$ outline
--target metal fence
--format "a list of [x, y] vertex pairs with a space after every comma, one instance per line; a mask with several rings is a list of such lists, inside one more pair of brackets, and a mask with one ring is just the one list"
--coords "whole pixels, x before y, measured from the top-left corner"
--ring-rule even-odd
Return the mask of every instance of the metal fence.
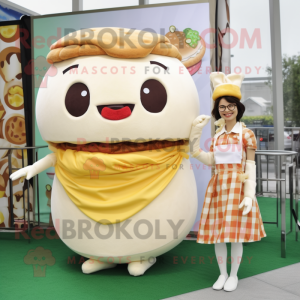
[[[291, 159], [292, 158], [287, 158], [282, 162], [289, 163], [295, 163], [297, 170], [296, 168], [295, 176], [296, 176], [295, 180], [298, 181], [299, 177], [300, 169], [299, 171], [300, 163], [300, 127], [285, 127], [283, 132], [284, 136], [284, 150], [290, 151], [294, 151], [299, 154]], [[262, 150], [273, 151], [278, 149], [274, 149], [274, 127], [265, 127], [249, 126], [248, 128], [252, 130], [255, 134], [257, 141], [257, 150]], [[260, 156], [258, 163], [259, 173], [262, 174], [268, 178], [272, 177], [274, 178], [276, 177], [275, 162], [275, 157], [270, 155], [266, 156], [262, 155], [264, 156]], [[276, 193], [276, 187], [275, 182], [267, 181], [258, 185], [258, 192], [265, 193]], [[289, 186], [287, 186], [287, 193], [289, 193]], [[295, 192], [298, 193], [298, 190]]]
[[[282, 210], [285, 205], [285, 201], [282, 199], [289, 199], [291, 211], [294, 206], [298, 214], [298, 204], [300, 201], [300, 148], [300, 127], [285, 127], [283, 132], [284, 136], [284, 151], [279, 151], [274, 148], [274, 127], [247, 127], [254, 132], [257, 140], [257, 149], [258, 149], [256, 157], [257, 165], [257, 195], [271, 197], [276, 199], [276, 222], [269, 222], [278, 224], [278, 201], [281, 200], [281, 205], [279, 205], [281, 217], [286, 214]], [[279, 162], [274, 152], [289, 152], [294, 151], [295, 155], [283, 155]], [[292, 215], [290, 215], [290, 231], [285, 233], [285, 235], [291, 232], [292, 228]], [[282, 243], [282, 255], [285, 256], [285, 247]], [[296, 240], [298, 240], [298, 231], [296, 225]]]
[[[296, 173], [296, 168], [297, 164], [292, 157], [296, 157], [298, 153], [294, 151], [278, 150], [270, 150], [264, 151], [259, 149], [256, 154], [257, 174], [257, 195], [263, 195], [269, 191], [263, 191], [262, 184], [263, 181], [267, 182], [271, 182], [275, 183], [276, 195], [276, 217], [276, 222], [270, 222], [264, 221], [264, 223], [273, 224], [277, 224], [278, 228], [278, 199], [280, 199], [281, 228], [281, 256], [286, 258], [286, 236], [293, 231], [293, 221], [292, 210], [294, 207], [295, 191], [294, 186], [294, 180], [297, 178]], [[260, 161], [261, 156], [266, 156], [267, 158], [271, 156], [275, 157], [275, 170], [275, 177], [270, 178], [268, 173], [264, 177], [262, 170], [262, 165]], [[286, 199], [290, 198], [289, 199], [289, 217], [290, 229], [287, 233], [286, 228]], [[296, 209], [298, 212], [298, 202], [296, 199]], [[288, 157], [291, 163], [284, 162]], [[296, 190], [298, 190], [298, 182], [296, 179]], [[287, 186], [289, 191], [289, 197], [287, 195]], [[296, 232], [296, 241], [298, 237]]]
[[[257, 144], [258, 150], [277, 150], [279, 149], [274, 149], [274, 127], [263, 127], [249, 126], [248, 128], [252, 130], [254, 132], [257, 139]], [[300, 151], [300, 127], [284, 127], [284, 133], [283, 131], [284, 139], [284, 148], [283, 150], [295, 151], [299, 153]]]

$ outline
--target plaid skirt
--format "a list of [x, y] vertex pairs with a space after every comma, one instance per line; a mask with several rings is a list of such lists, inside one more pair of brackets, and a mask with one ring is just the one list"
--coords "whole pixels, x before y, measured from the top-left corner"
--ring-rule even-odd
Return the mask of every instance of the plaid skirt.
[[252, 210], [246, 215], [242, 215], [244, 208], [239, 209], [239, 203], [244, 199], [243, 184], [238, 178], [238, 174], [242, 173], [242, 164], [229, 164], [230, 168], [224, 164], [216, 165], [215, 175], [211, 179], [208, 185], [205, 196], [199, 227], [197, 238], [197, 242], [207, 244], [234, 242], [252, 242], [261, 240], [261, 238], [266, 236], [257, 200], [253, 201]]

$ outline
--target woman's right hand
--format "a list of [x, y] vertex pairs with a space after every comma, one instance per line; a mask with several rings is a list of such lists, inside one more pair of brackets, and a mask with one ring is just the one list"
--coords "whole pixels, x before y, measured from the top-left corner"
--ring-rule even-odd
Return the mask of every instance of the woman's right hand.
[[193, 122], [192, 125], [198, 129], [201, 129], [201, 131], [204, 127], [209, 121], [211, 117], [206, 115], [202, 115], [198, 116]]

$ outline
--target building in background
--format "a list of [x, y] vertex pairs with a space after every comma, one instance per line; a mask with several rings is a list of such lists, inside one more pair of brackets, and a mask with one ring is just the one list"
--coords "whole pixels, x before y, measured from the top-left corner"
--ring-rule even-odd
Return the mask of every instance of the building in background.
[[256, 116], [271, 115], [272, 113], [272, 104], [270, 100], [267, 100], [261, 97], [250, 97], [243, 101], [242, 102], [245, 106], [246, 109], [244, 115], [247, 116]]
[[244, 116], [257, 116], [272, 115], [272, 108], [273, 104], [272, 99], [272, 91], [268, 83], [268, 78], [264, 77], [262, 78], [246, 78], [242, 85], [241, 89], [242, 97], [242, 103], [245, 105], [246, 109]]
[[260, 97], [269, 101], [271, 101], [271, 103], [273, 103], [272, 98], [272, 90], [268, 84], [268, 78], [263, 77], [265, 78], [258, 79], [260, 78], [246, 78], [243, 83], [241, 89], [242, 97], [242, 101], [244, 101], [249, 98], [252, 97]]

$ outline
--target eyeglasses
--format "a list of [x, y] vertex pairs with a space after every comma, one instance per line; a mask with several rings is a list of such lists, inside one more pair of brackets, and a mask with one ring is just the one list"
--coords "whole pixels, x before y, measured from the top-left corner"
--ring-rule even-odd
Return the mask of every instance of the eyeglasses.
[[224, 111], [225, 111], [227, 107], [229, 111], [231, 111], [235, 110], [236, 104], [229, 104], [228, 106], [224, 106], [224, 105], [219, 106], [219, 111], [223, 112]]

